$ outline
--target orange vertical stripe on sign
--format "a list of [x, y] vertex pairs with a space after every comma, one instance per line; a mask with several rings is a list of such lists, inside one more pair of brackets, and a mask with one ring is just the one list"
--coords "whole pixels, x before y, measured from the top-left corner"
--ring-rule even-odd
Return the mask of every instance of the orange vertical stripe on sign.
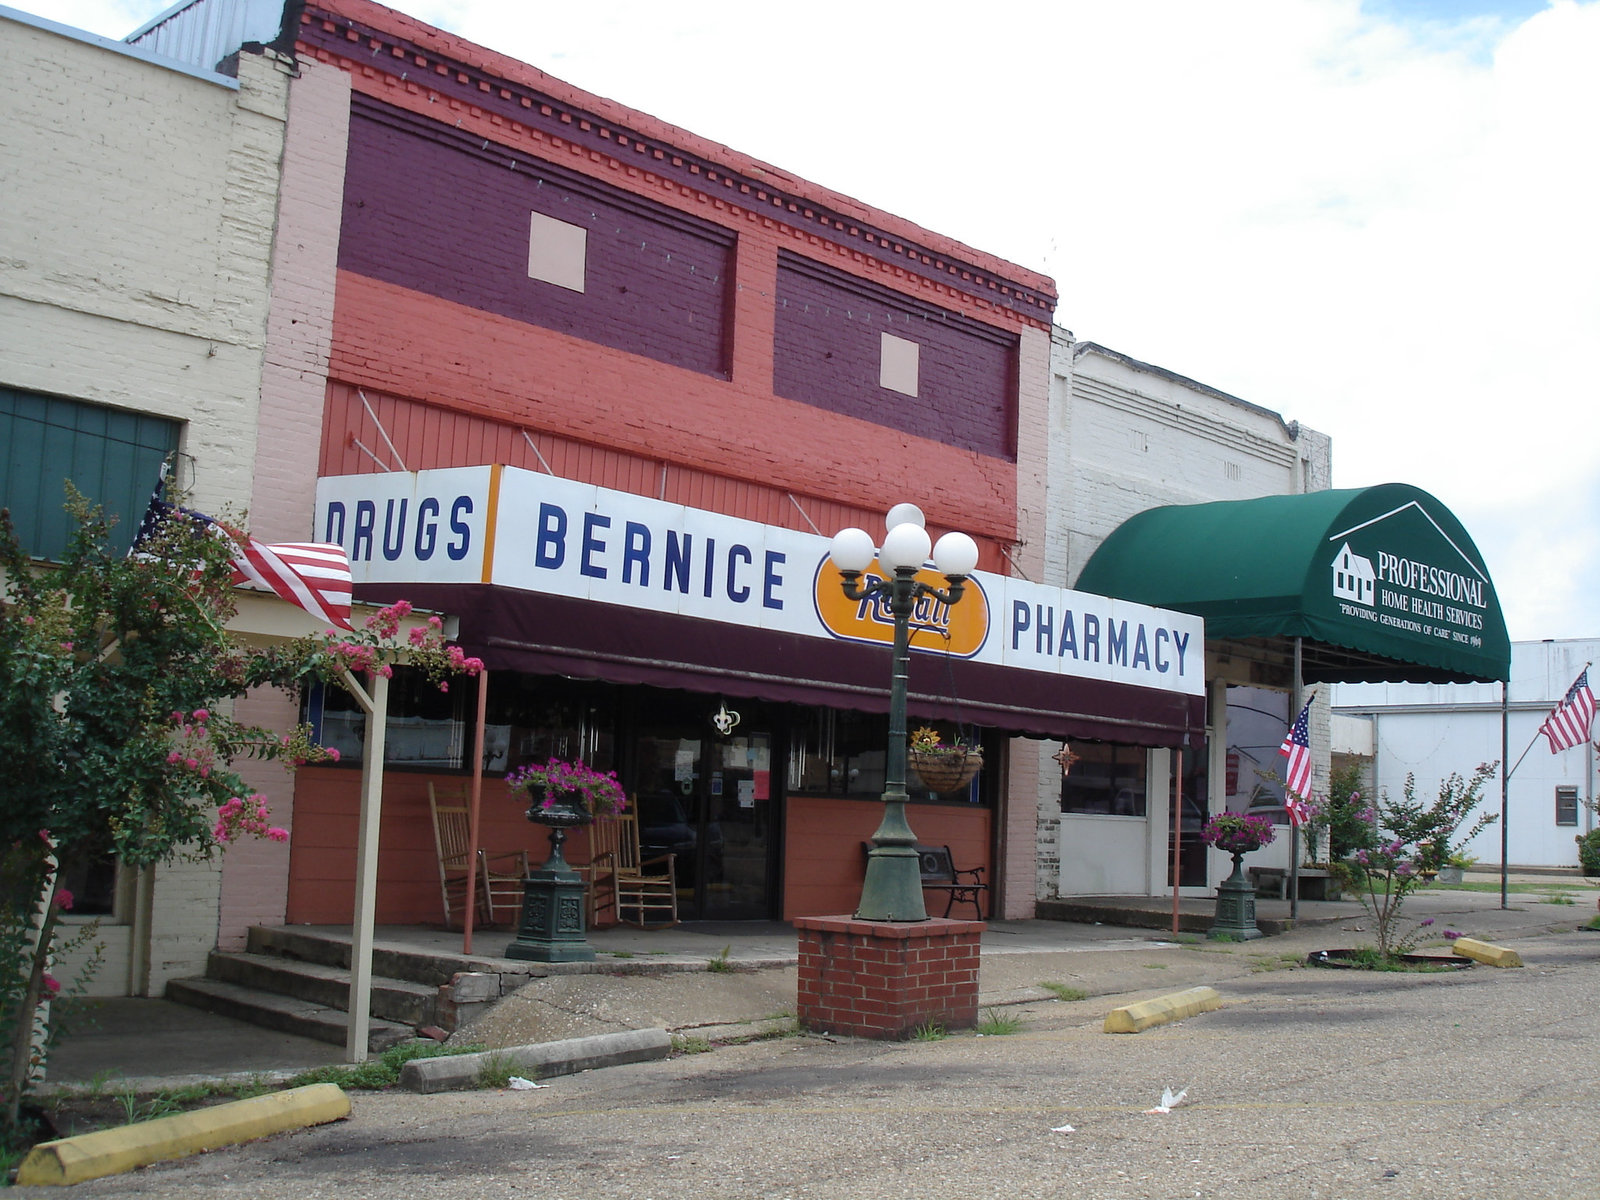
[[497, 529], [498, 505], [503, 467], [501, 464], [492, 464], [488, 493], [488, 511], [486, 515], [481, 582], [487, 584], [492, 582], [493, 574], [493, 563]]

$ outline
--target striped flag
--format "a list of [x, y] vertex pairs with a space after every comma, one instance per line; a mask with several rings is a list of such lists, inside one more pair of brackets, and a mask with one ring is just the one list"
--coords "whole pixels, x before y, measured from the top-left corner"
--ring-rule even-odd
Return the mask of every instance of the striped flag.
[[174, 514], [186, 517], [229, 539], [236, 551], [232, 560], [234, 584], [269, 591], [309, 613], [320, 622], [351, 630], [352, 577], [347, 556], [341, 545], [329, 543], [262, 543], [248, 534], [198, 512], [169, 505], [160, 499], [163, 484], [157, 486], [132, 544], [135, 552], [165, 518]]
[[1588, 681], [1588, 667], [1586, 666], [1560, 703], [1540, 727], [1539, 732], [1546, 736], [1553, 754], [1583, 743], [1587, 740], [1596, 710], [1596, 700]]
[[222, 526], [242, 552], [234, 558], [234, 583], [271, 591], [308, 612], [319, 621], [346, 629], [351, 629], [352, 577], [347, 555], [342, 546], [330, 543], [292, 543], [264, 544], [244, 533]]
[[1312, 774], [1312, 763], [1309, 742], [1309, 713], [1314, 693], [1294, 721], [1279, 749], [1279, 754], [1287, 758], [1285, 804], [1291, 824], [1297, 828], [1306, 823], [1310, 816], [1305, 797], [1309, 796]]

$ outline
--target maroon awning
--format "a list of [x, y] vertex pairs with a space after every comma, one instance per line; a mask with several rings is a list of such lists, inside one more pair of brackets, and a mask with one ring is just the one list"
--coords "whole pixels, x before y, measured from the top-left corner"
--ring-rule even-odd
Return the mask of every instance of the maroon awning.
[[[387, 603], [402, 595], [418, 606], [459, 616], [461, 646], [494, 669], [553, 674], [871, 712], [888, 711], [890, 654], [889, 648], [792, 634], [488, 585], [359, 585], [357, 599]], [[909, 667], [907, 709], [912, 717], [958, 720], [1020, 735], [1095, 739], [1154, 746], [1199, 742], [1204, 730], [1204, 697], [913, 653]]]

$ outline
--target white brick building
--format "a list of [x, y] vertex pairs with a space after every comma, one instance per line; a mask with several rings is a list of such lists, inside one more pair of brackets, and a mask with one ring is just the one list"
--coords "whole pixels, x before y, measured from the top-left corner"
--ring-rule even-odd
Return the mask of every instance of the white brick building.
[[[209, 72], [21, 14], [0, 15], [0, 54], [9, 75], [0, 113], [5, 202], [0, 208], [0, 385], [10, 437], [35, 436], [43, 422], [64, 437], [85, 437], [86, 421], [146, 419], [178, 454], [179, 479], [202, 512], [243, 511], [252, 506], [278, 180], [283, 147], [289, 65], [272, 53], [240, 55], [236, 77]], [[200, 972], [217, 939], [221, 864], [179, 862], [137, 874], [121, 871], [112, 911], [99, 919], [108, 959], [92, 985], [97, 994], [160, 994], [168, 978]], [[131, 529], [154, 480], [130, 459], [122, 464], [123, 497], [97, 496]], [[0, 503], [60, 509], [61, 482], [40, 477], [28, 496], [0, 496]], [[115, 460], [129, 447], [108, 437], [98, 451]]]
[[[1056, 328], [1052, 343], [1045, 582], [1072, 587], [1101, 541], [1131, 517], [1149, 508], [1318, 491], [1331, 484], [1331, 444], [1327, 436], [1206, 385], [1092, 343], [1075, 342], [1067, 330]], [[1164, 894], [1170, 890], [1169, 812], [1160, 801], [1173, 770], [1170, 750], [1138, 751], [1139, 762], [1084, 763], [1080, 770], [1106, 774], [1108, 803], [1064, 793], [1060, 772], [1049, 758], [1056, 746], [1039, 749], [1037, 849], [1039, 895]], [[1286, 721], [1291, 672], [1232, 662], [1208, 641], [1206, 674], [1213, 713], [1232, 702], [1232, 730], [1223, 732], [1229, 754], [1212, 756], [1201, 778], [1186, 781], [1185, 885], [1200, 895], [1225, 874], [1226, 855], [1207, 855], [1193, 836], [1198, 826], [1190, 805], [1207, 795], [1227, 797], [1228, 806], [1246, 808], [1262, 783], [1254, 770], [1272, 771]], [[1319, 700], [1313, 727], [1320, 782], [1327, 780], [1326, 706]], [[1260, 853], [1263, 864], [1288, 853], [1282, 843]]]

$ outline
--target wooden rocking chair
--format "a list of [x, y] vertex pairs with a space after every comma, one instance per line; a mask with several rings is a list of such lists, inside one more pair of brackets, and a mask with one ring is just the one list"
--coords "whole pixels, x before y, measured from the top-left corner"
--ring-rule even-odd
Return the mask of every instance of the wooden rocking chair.
[[636, 809], [598, 820], [589, 827], [594, 851], [587, 871], [590, 888], [590, 925], [599, 926], [602, 914], [611, 913], [612, 918], [645, 928], [660, 928], [678, 924], [675, 855], [670, 853], [642, 861]]
[[[438, 803], [434, 782], [429, 781], [428, 789], [438, 862], [445, 928], [459, 925], [468, 887], [469, 813], [467, 805], [442, 805]], [[481, 848], [477, 852], [477, 884], [478, 916], [487, 924], [516, 921], [522, 901], [524, 877], [530, 872], [526, 851], [498, 852], [492, 855]]]

